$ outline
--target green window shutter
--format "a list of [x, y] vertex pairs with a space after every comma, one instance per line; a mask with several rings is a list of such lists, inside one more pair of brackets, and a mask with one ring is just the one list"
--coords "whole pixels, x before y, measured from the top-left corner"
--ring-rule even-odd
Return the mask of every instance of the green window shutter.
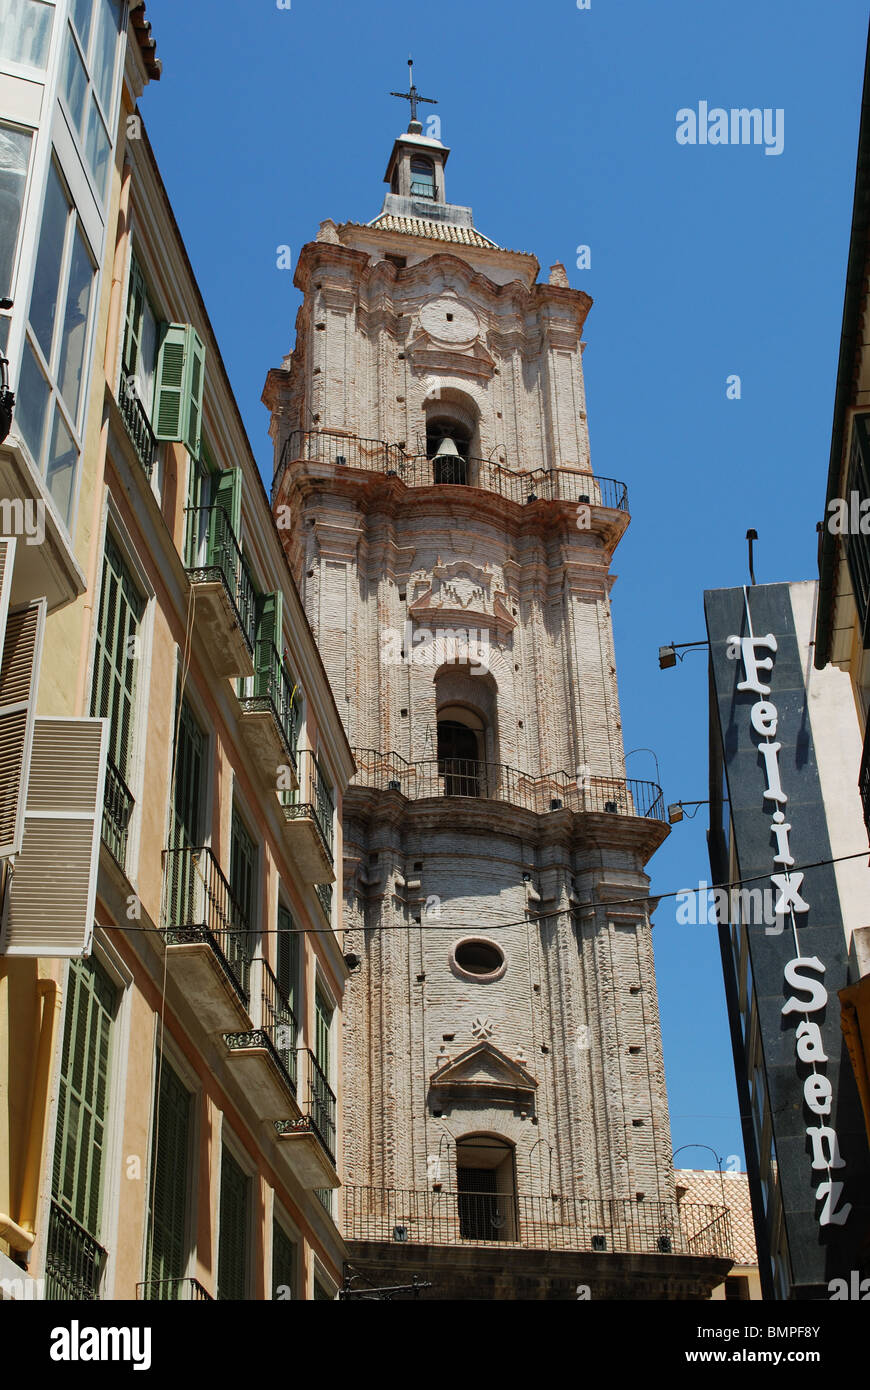
[[277, 701], [277, 691], [273, 689], [273, 649], [277, 651], [279, 663], [283, 658], [283, 596], [281, 592], [260, 595], [257, 604], [257, 613], [254, 696], [272, 696]]
[[318, 1064], [329, 1082], [330, 1079], [330, 1028], [333, 1011], [318, 989], [315, 998], [315, 1056]]
[[161, 329], [157, 365], [155, 401], [152, 424], [157, 439], [177, 442], [183, 438], [184, 429], [185, 405], [187, 326], [178, 324], [162, 324]]
[[184, 425], [183, 439], [189, 452], [195, 460], [199, 457], [201, 445], [203, 400], [205, 371], [205, 347], [195, 330], [188, 328], [186, 414]]
[[272, 1259], [272, 1299], [297, 1298], [297, 1247], [276, 1219], [273, 1224]]
[[125, 377], [131, 377], [135, 372], [140, 360], [142, 327], [147, 293], [143, 275], [134, 257], [131, 261], [126, 313], [122, 370]]
[[230, 469], [215, 476], [212, 483], [212, 503], [210, 516], [208, 550], [208, 565], [222, 569], [228, 576], [235, 575], [237, 560], [237, 551], [227, 533], [228, 525], [236, 542], [239, 542], [241, 525], [242, 474], [240, 469]]
[[108, 758], [124, 780], [128, 780], [136, 688], [136, 676], [139, 665], [138, 632], [145, 608], [145, 602], [111, 535], [107, 533], [105, 547], [90, 715], [109, 720]]
[[184, 443], [194, 458], [198, 457], [201, 443], [202, 411], [204, 384], [205, 348], [194, 327], [182, 324], [162, 324], [157, 363], [155, 408], [153, 412], [153, 428], [157, 439]]
[[57, 1203], [99, 1242], [103, 1167], [106, 1137], [112, 1031], [119, 993], [103, 969], [93, 958], [70, 961], [65, 1011], [51, 1195]]
[[298, 1019], [298, 1001], [300, 954], [300, 933], [296, 930], [292, 914], [279, 904], [277, 918], [277, 964], [276, 977], [280, 987], [294, 1015]]
[[220, 1225], [218, 1259], [218, 1300], [245, 1300], [248, 1294], [249, 1218], [250, 1181], [225, 1146], [222, 1155], [220, 1207]]
[[[153, 1129], [147, 1236], [146, 1280], [151, 1281], [182, 1280], [187, 1274], [187, 1227], [192, 1097], [164, 1056], [160, 1068], [160, 1084]], [[171, 1286], [160, 1290], [160, 1297], [178, 1297], [178, 1286]]]
[[232, 817], [231, 846], [230, 885], [234, 897], [240, 908], [249, 927], [253, 927], [256, 908], [256, 894], [257, 848], [234, 807]]

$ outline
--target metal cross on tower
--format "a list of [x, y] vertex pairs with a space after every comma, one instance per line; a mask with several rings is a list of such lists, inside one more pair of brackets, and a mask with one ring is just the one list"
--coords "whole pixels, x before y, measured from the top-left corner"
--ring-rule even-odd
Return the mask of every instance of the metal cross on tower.
[[411, 124], [410, 128], [419, 123], [417, 113], [417, 103], [438, 104], [437, 99], [432, 99], [420, 96], [414, 84], [413, 73], [413, 60], [410, 56], [408, 60], [409, 72], [409, 91], [405, 93], [391, 92], [392, 96], [410, 101], [411, 107]]

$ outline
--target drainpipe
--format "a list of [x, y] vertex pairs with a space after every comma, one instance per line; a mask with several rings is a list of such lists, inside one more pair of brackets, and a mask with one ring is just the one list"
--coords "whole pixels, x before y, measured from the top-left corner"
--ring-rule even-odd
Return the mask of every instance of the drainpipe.
[[23, 1249], [30, 1249], [35, 1239], [39, 1184], [49, 1098], [52, 1059], [59, 1025], [62, 1002], [62, 992], [57, 981], [49, 977], [37, 980], [37, 994], [43, 1001], [32, 1101], [23, 1187], [19, 1206], [20, 1228], [29, 1239]]

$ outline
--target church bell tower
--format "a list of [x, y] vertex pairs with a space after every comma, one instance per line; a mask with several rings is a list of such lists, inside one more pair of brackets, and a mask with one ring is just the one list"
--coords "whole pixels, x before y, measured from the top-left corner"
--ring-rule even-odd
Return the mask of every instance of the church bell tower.
[[582, 366], [583, 327], [592, 302], [556, 264], [543, 281], [534, 255], [504, 249], [476, 228], [471, 208], [449, 202], [445, 174], [449, 151], [420, 121], [412, 72], [410, 126], [392, 145], [382, 211], [369, 222], [325, 223], [299, 256], [295, 282], [303, 294], [294, 349], [265, 384], [275, 450], [274, 511], [359, 769], [344, 799], [344, 950], [356, 958], [345, 994], [341, 1066], [342, 1178], [338, 1216], [355, 1270], [376, 1286], [406, 1285], [422, 1277], [432, 1298], [575, 1298], [578, 1282], [598, 1297], [703, 1297], [728, 1269], [710, 1235], [697, 1239], [675, 1196], [645, 865], [668, 834], [660, 788], [626, 778], [610, 608], [611, 558], [630, 521], [626, 486], [592, 473]]

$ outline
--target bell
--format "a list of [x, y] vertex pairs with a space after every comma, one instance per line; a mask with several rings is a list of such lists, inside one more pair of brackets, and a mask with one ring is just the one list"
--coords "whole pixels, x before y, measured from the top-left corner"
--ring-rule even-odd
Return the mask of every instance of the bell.
[[460, 454], [457, 446], [453, 438], [448, 436], [442, 439], [435, 456], [437, 458], [447, 457], [454, 458], [459, 458]]

